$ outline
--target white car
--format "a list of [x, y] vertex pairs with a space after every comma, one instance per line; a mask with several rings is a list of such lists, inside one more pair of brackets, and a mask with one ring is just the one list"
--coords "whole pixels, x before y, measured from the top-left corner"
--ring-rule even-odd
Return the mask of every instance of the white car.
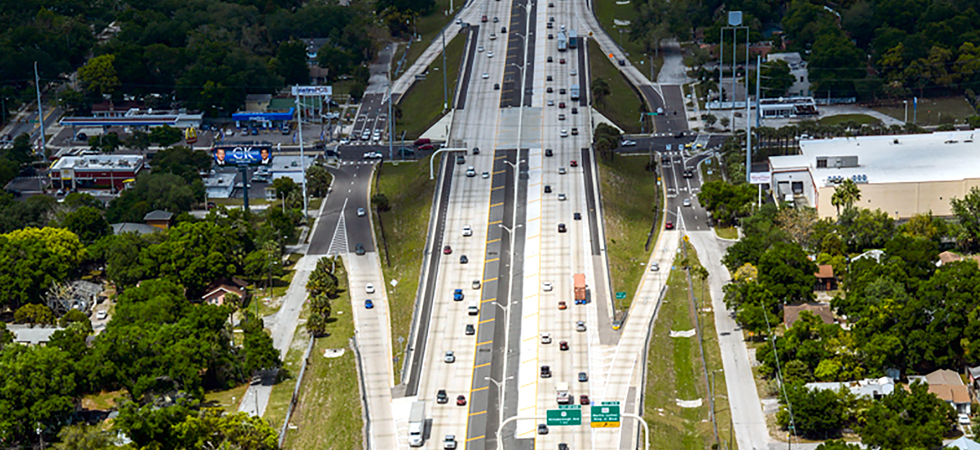
[[347, 138], [343, 138], [339, 141], [340, 145], [348, 145], [350, 142], [351, 141]]
[[575, 70], [574, 68], [570, 70], [570, 75], [573, 76], [577, 75], [577, 73], [576, 68]]
[[543, 291], [548, 292], [552, 291], [553, 289], [553, 284], [550, 282], [544, 282], [542, 286], [543, 287]]
[[489, 38], [490, 40], [494, 40], [496, 39], [496, 35], [495, 33], [491, 33]]
[[456, 25], [462, 24], [462, 20], [461, 18], [457, 18], [455, 23], [458, 24]]
[[488, 58], [492, 58], [493, 56], [493, 52], [488, 50], [487, 55]]
[[635, 141], [631, 140], [624, 140], [623, 142], [622, 140], [621, 146], [626, 147], [632, 146], [636, 146], [637, 144]]
[[375, 293], [375, 289], [372, 283], [368, 283], [365, 287], [365, 290], [367, 294], [371, 294]]
[[476, 173], [473, 167], [471, 166], [467, 169], [466, 174], [466, 176], [469, 177], [474, 177]]
[[226, 136], [231, 137], [235, 135], [235, 130], [233, 129], [227, 129], [225, 133]]
[[561, 129], [560, 132], [560, 137], [564, 138], [568, 136], [568, 131], [564, 129]]
[[559, 114], [558, 119], [558, 120], [562, 121], [565, 120], [565, 115], [563, 114]]
[[446, 351], [444, 355], [444, 359], [445, 363], [450, 364], [455, 362], [455, 356], [453, 351]]
[[484, 51], [484, 47], [482, 46], [478, 46], [477, 52], [478, 50], [478, 52], [482, 52]]
[[565, 201], [567, 198], [565, 194], [563, 193], [559, 193], [558, 196], [558, 200], [561, 201]]
[[548, 106], [554, 106], [554, 100], [548, 100], [547, 103]]
[[444, 440], [443, 447], [446, 450], [453, 450], [457, 448], [457, 443], [455, 439], [455, 435], [446, 435]]
[[359, 208], [357, 208], [357, 216], [359, 217], [363, 217], [366, 215], [366, 211], [365, 208], [361, 207]]
[[470, 225], [464, 225], [462, 229], [462, 235], [465, 236], [471, 236], [472, 234], [472, 229]]
[[958, 420], [959, 424], [964, 425], [971, 425], [971, 421], [969, 416], [966, 414], [959, 414], [958, 416]]
[[489, 74], [485, 72], [485, 73], [482, 74], [482, 78], [484, 79], [488, 79], [489, 78]]
[[690, 207], [692, 204], [690, 199], [685, 198], [683, 201], [683, 206], [686, 207]]
[[655, 262], [650, 264], [650, 270], [651, 272], [655, 272], [659, 271], [659, 264]]
[[97, 320], [103, 320], [107, 318], [107, 311], [103, 310], [99, 310], [101, 311], [97, 311], [96, 316]]
[[544, 344], [548, 344], [552, 343], [552, 339], [550, 335], [550, 333], [542, 333], [541, 336], [541, 343]]
[[486, 179], [490, 177], [489, 172], [485, 171], [482, 174], [482, 178]]
[[561, 176], [562, 175], [566, 174], [566, 170], [565, 167], [559, 167], [558, 172]]

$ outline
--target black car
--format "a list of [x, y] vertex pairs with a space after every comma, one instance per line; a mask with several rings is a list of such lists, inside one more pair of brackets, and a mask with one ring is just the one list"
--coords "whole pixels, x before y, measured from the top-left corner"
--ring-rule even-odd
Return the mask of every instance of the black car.
[[537, 433], [540, 435], [547, 435], [549, 432], [548, 428], [546, 424], [539, 424], [537, 429]]
[[571, 108], [571, 114], [577, 114], [578, 112], [576, 107], [572, 107], [574, 108]]
[[581, 220], [581, 214], [579, 212], [575, 212], [573, 215], [574, 220]]
[[475, 328], [473, 324], [467, 324], [465, 327], [465, 335], [474, 335], [475, 333]]
[[472, 151], [472, 154], [475, 155], [479, 155], [480, 153], [480, 149], [478, 147], [474, 147]]
[[560, 233], [564, 233], [567, 231], [566, 227], [564, 223], [559, 223], [558, 226], [558, 232]]
[[540, 377], [543, 378], [550, 378], [552, 375], [550, 368], [550, 366], [544, 365], [540, 367]]
[[625, 65], [625, 60], [623, 59], [618, 60], [619, 66], [625, 66], [626, 64]]
[[550, 185], [545, 185], [544, 188], [544, 192], [547, 193], [551, 193], [552, 191], [552, 190]]
[[552, 157], [553, 155], [553, 149], [548, 148], [547, 150], [546, 148], [545, 155], [547, 157]]
[[448, 396], [446, 390], [439, 390], [437, 394], [437, 398], [436, 399], [437, 403], [442, 404], [448, 403]]
[[465, 157], [461, 155], [459, 156], [457, 156], [456, 161], [457, 164], [461, 164], [460, 165], [465, 163]]
[[500, 86], [499, 83], [495, 83], [494, 86], [494, 90], [500, 90]]
[[461, 255], [460, 258], [460, 263], [462, 264], [466, 264], [468, 263], [468, 259], [466, 255]]
[[683, 138], [684, 136], [684, 132], [681, 131], [681, 132], [676, 133], [674, 137], [677, 139]]
[[365, 248], [363, 244], [359, 243], [357, 243], [355, 247], [355, 253], [358, 255], [364, 255], [365, 253]]

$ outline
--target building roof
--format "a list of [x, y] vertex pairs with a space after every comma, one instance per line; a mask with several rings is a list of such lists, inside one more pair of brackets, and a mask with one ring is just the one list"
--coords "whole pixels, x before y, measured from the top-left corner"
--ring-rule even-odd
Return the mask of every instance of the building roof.
[[[302, 161], [299, 156], [287, 155], [280, 155], [276, 154], [270, 164], [269, 169], [272, 173], [281, 172], [302, 172], [303, 170]], [[307, 171], [315, 162], [315, 156], [305, 156], [306, 160], [306, 165]]]
[[819, 279], [834, 278], [834, 274], [832, 265], [827, 264], [818, 265], [818, 270], [814, 275]]
[[171, 220], [174, 214], [167, 211], [159, 210], [155, 210], [148, 213], [144, 216], [144, 221], [162, 221]]
[[888, 395], [892, 393], [895, 387], [894, 382], [890, 377], [883, 377], [876, 379], [868, 379], [846, 382], [812, 382], [805, 385], [808, 389], [813, 389], [839, 391], [842, 387], [847, 388], [850, 392], [859, 396], [868, 397], [873, 397], [877, 395]]
[[28, 325], [9, 325], [7, 330], [14, 334], [14, 342], [25, 344], [34, 345], [42, 343], [47, 343], [55, 332], [64, 328], [54, 327], [36, 326], [32, 328]]
[[142, 223], [135, 223], [126, 222], [122, 223], [111, 224], [114, 234], [121, 234], [130, 232], [134, 232], [141, 235], [145, 235], [159, 232], [163, 229]]
[[945, 251], [938, 254], [939, 261], [939, 265], [947, 264], [948, 263], [962, 260], [963, 257], [955, 253], [949, 251]]
[[855, 261], [866, 258], [870, 258], [880, 263], [882, 257], [885, 253], [882, 250], [875, 249], [869, 250], [859, 255], [854, 257], [851, 261]]
[[969, 404], [971, 401], [968, 387], [966, 385], [930, 384], [928, 388], [930, 393], [932, 393], [944, 401], [951, 402], [957, 404]]
[[946, 448], [955, 448], [963, 450], [980, 450], [980, 444], [970, 439], [965, 436], [963, 436], [953, 441], [952, 441], [946, 445]]
[[925, 381], [930, 385], [964, 385], [963, 381], [959, 374], [951, 370], [945, 369], [940, 369], [924, 376]]
[[821, 303], [802, 303], [804, 304], [788, 305], [784, 306], [784, 322], [787, 328], [791, 328], [795, 322], [799, 319], [799, 316], [802, 311], [808, 311], [819, 317], [825, 324], [830, 324], [834, 323], [834, 317], [829, 305]]
[[975, 380], [980, 379], [980, 366], [975, 366], [973, 367], [969, 367], [968, 370], [969, 375]]
[[72, 169], [77, 170], [90, 170], [94, 171], [113, 170], [132, 171], [137, 170], [143, 166], [144, 159], [141, 155], [90, 155], [88, 156], [64, 156], [60, 158], [52, 165], [51, 170], [56, 171]]
[[235, 294], [240, 297], [244, 297], [247, 283], [236, 277], [232, 277], [231, 279], [225, 278], [219, 278], [208, 285], [205, 289], [205, 293], [201, 298], [208, 298], [222, 291]]
[[[980, 177], [980, 172], [975, 168], [980, 167], [980, 139], [974, 141], [974, 130], [939, 132], [928, 134], [847, 137], [828, 139], [805, 139], [800, 141], [801, 155], [775, 156], [769, 158], [774, 172], [795, 171], [807, 169], [813, 174], [814, 182], [819, 186], [829, 185], [827, 178], [833, 176], [848, 178], [857, 175], [867, 176], [867, 182], [872, 184], [944, 181], [956, 181]], [[816, 158], [822, 156], [832, 157], [847, 156], [858, 156], [857, 167], [834, 168], [816, 168]]]

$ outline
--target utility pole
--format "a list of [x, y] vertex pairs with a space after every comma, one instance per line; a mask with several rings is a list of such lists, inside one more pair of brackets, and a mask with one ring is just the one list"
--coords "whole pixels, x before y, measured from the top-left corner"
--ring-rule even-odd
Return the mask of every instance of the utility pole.
[[302, 109], [300, 101], [300, 94], [299, 85], [296, 85], [295, 103], [297, 111], [298, 136], [299, 138], [301, 163], [303, 175], [302, 185], [303, 205], [303, 210], [304, 218], [308, 218], [308, 204], [306, 175], [306, 162], [304, 154], [303, 130], [303, 118]]
[[390, 71], [388, 74], [388, 108], [389, 142], [389, 161], [393, 160], [393, 149], [394, 129], [394, 125], [395, 119], [393, 115], [393, 104], [392, 91], [391, 89], [392, 85]]
[[34, 67], [36, 88], [36, 92], [38, 107], [38, 120], [40, 128], [41, 149], [42, 153], [46, 146], [45, 135], [45, 129], [43, 113], [43, 108], [41, 100], [40, 83], [37, 65], [37, 61], [34, 61]]
[[761, 127], [761, 98], [762, 94], [761, 87], [761, 55], [757, 55], [757, 69], [756, 92], [756, 127], [759, 128]]
[[442, 68], [444, 83], [444, 105], [443, 114], [448, 110], [448, 90], [447, 86], [446, 61], [446, 49], [445, 32], [445, 28], [442, 33], [442, 48], [443, 70]]

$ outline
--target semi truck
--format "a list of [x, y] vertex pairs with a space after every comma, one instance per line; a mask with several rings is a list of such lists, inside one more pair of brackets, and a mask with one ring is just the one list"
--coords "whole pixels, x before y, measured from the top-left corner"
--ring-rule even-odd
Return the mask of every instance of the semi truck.
[[417, 401], [412, 403], [410, 411], [409, 422], [409, 444], [413, 447], [421, 447], [424, 442], [425, 408], [425, 401]]
[[568, 47], [571, 49], [576, 49], [578, 44], [578, 41], [577, 34], [576, 30], [569, 30], [568, 35]]
[[571, 404], [571, 399], [569, 393], [568, 382], [557, 382], [556, 385], [556, 399], [558, 404]]
[[580, 97], [580, 86], [577, 84], [573, 84], [570, 88], [570, 99], [573, 101], [578, 101]]
[[560, 32], [557, 34], [557, 38], [558, 52], [562, 52], [566, 51], [567, 42], [566, 40], [566, 36], [564, 32]]
[[586, 289], [585, 274], [573, 274], [574, 292], [574, 296], [575, 304], [586, 304]]

